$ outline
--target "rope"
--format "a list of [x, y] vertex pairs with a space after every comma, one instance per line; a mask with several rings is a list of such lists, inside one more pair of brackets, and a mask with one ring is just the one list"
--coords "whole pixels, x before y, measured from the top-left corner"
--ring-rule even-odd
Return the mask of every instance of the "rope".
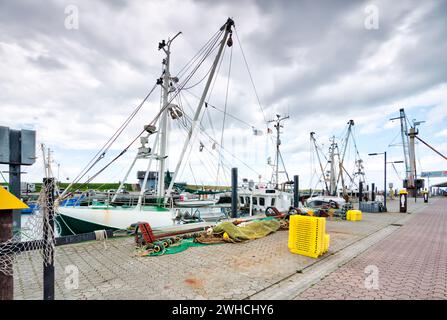
[[[89, 162], [73, 181], [72, 186], [76, 183], [86, 175], [100, 160], [104, 158], [106, 153], [117, 139], [121, 135], [124, 130], [139, 111], [143, 105], [154, 91], [157, 85], [155, 84], [149, 92], [141, 102], [133, 111], [129, 116], [111, 137]], [[96, 156], [98, 158], [95, 160]]]
[[0, 174], [2, 178], [7, 185], [9, 185], [8, 181], [7, 181], [1, 171], [0, 170]]
[[[202, 64], [215, 48], [215, 47], [220, 35], [224, 32], [219, 30], [217, 37], [212, 41], [207, 41], [212, 44], [210, 45], [208, 50], [197, 66], [195, 67], [180, 86], [179, 86], [174, 94], [165, 106], [162, 107], [155, 117], [148, 125], [153, 125], [157, 122], [159, 118], [170, 104], [177, 96], [196, 72]], [[90, 182], [100, 174], [114, 162], [127, 152], [132, 145], [145, 131], [144, 129], [132, 140], [133, 141], [105, 166], [85, 182], [81, 186], [85, 185], [85, 184]], [[93, 164], [89, 167], [87, 171], [82, 174], [77, 180], [78, 181], [83, 177], [84, 177], [86, 173], [90, 171], [94, 165], [102, 159], [105, 155], [105, 150]], [[138, 110], [147, 99], [153, 91], [156, 86], [155, 84], [151, 91], [146, 97], [140, 105]], [[105, 149], [107, 150], [110, 148], [111, 144]], [[121, 134], [125, 127], [118, 133]], [[112, 141], [112, 143], [116, 140], [118, 136]], [[98, 154], [103, 150], [101, 150], [96, 154]], [[132, 118], [136, 115], [134, 114]], [[129, 124], [127, 122], [126, 126]], [[112, 137], [109, 141], [114, 137]]]
[[[207, 133], [203, 130], [203, 126], [202, 128], [199, 124], [199, 129], [202, 129], [201, 131], [199, 130], [199, 133], [201, 133], [208, 137], [208, 139], [212, 142], [214, 142], [217, 146], [221, 147], [222, 150], [226, 152], [230, 155], [235, 159], [239, 161], [245, 166], [249, 169], [251, 170], [258, 175], [259, 175], [259, 172], [258, 172], [252, 168], [247, 164], [243, 161], [234, 155], [234, 154], [227, 150], [216, 141]], [[191, 123], [193, 121], [190, 119], [187, 120]], [[187, 114], [186, 117], [188, 118]]]
[[[258, 92], [253, 79], [247, 60], [240, 41], [237, 31], [236, 26], [234, 28], [236, 36], [243, 58], [250, 80], [251, 83], [261, 111], [264, 119], [265, 124], [267, 128], [269, 123], [265, 115], [264, 108], [263, 108], [259, 97]], [[270, 136], [271, 143], [275, 145], [275, 142], [272, 136]]]
[[391, 163], [393, 168], [395, 172], [397, 177], [398, 177], [399, 180], [403, 180], [402, 179], [396, 168], [394, 163], [392, 161]]
[[[210, 107], [222, 113], [228, 117], [229, 117], [253, 129], [257, 127], [251, 124], [250, 124], [244, 120], [233, 115], [229, 113], [227, 113], [222, 109], [210, 103], [209, 100], [206, 103], [208, 107]], [[197, 99], [201, 99], [199, 97], [192, 92], [188, 90], [185, 91]]]
[[[212, 137], [206, 132], [204, 127], [203, 127], [202, 123], [199, 123], [199, 134], [201, 134], [207, 138], [210, 142], [214, 143], [217, 147], [221, 147], [222, 150], [228, 153], [234, 158], [239, 161], [247, 167], [258, 175], [259, 175], [259, 172], [258, 172], [252, 168], [247, 164], [237, 157], [232, 153], [227, 150], [222, 146]], [[184, 118], [188, 121], [185, 122], [189, 122], [189, 126], [192, 122], [192, 120], [186, 113]], [[188, 105], [190, 105], [189, 104], [186, 98], [184, 97]], [[188, 129], [185, 124], [185, 130], [189, 130]], [[206, 149], [208, 148], [203, 148]]]
[[107, 248], [106, 242], [107, 238], [107, 234], [106, 230], [102, 229], [104, 230], [98, 230], [94, 231], [95, 235], [95, 239], [98, 241], [103, 241], [104, 247], [106, 250]]
[[199, 50], [185, 65], [185, 66], [181, 68], [179, 72], [177, 73], [177, 77], [180, 78], [193, 64], [193, 62], [197, 60], [200, 55], [202, 51], [204, 51], [206, 47], [208, 47], [212, 40], [220, 34], [221, 34], [220, 30], [218, 30]]
[[260, 101], [258, 93], [255, 85], [253, 79], [248, 63], [239, 38], [238, 35], [236, 25], [234, 28], [236, 36], [239, 46], [240, 47], [244, 62], [250, 78], [251, 83], [255, 93], [258, 103], [259, 106], [262, 113], [267, 126], [267, 119], [265, 115], [264, 110]]

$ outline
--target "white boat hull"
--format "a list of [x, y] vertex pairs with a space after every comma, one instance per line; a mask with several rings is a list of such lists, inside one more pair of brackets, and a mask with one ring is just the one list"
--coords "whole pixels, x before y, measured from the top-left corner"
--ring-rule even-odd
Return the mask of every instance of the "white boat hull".
[[152, 228], [157, 228], [170, 226], [174, 225], [173, 214], [170, 210], [153, 210], [146, 208], [142, 209], [132, 208], [117, 209], [113, 208], [109, 209], [85, 207], [59, 207], [56, 212], [59, 213], [59, 224], [66, 224], [62, 228], [75, 229], [78, 231], [70, 233], [80, 233], [80, 229], [85, 229], [85, 232], [90, 232], [92, 228], [105, 229], [126, 229], [131, 225], [138, 222], [148, 222]]

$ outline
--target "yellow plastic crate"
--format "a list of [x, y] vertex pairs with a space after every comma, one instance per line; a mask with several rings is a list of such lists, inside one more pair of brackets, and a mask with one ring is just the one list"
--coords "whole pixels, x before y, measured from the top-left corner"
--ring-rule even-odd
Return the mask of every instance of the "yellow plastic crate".
[[348, 210], [346, 214], [346, 220], [351, 221], [361, 221], [362, 219], [362, 212], [359, 210]]
[[290, 216], [288, 245], [290, 252], [316, 258], [324, 253], [325, 246], [324, 241], [326, 219], [325, 218], [297, 215]]

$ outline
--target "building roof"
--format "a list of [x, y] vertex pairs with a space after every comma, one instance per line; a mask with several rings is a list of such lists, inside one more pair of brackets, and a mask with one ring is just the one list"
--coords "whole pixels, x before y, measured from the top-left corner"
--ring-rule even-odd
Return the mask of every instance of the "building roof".
[[436, 184], [432, 185], [429, 186], [431, 187], [447, 187], [447, 181], [444, 182]]

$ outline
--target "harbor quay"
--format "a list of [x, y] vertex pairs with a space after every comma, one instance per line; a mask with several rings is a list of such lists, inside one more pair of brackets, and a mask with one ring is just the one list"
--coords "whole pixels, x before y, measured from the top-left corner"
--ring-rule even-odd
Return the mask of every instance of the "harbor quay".
[[[397, 199], [389, 203], [388, 212], [376, 213], [363, 213], [363, 221], [336, 220], [328, 218], [326, 228], [331, 237], [331, 245], [328, 253], [317, 259], [291, 253], [287, 247], [288, 231], [278, 231], [263, 238], [239, 243], [216, 244], [190, 248], [176, 254], [141, 257], [137, 255], [133, 237], [114, 238], [60, 246], [55, 249], [55, 299], [179, 299], [183, 300], [204, 299], [319, 299], [339, 298], [348, 299], [412, 298], [421, 299], [446, 298], [445, 255], [445, 234], [447, 198], [432, 198], [429, 203], [408, 201], [408, 213], [399, 213]], [[38, 252], [28, 252], [18, 255], [14, 264], [14, 299], [42, 299], [42, 258]], [[365, 283], [375, 265], [378, 269], [379, 289], [369, 288]], [[423, 238], [411, 238], [415, 233], [421, 233]]]
[[[143, 310], [163, 312], [161, 318], [241, 316], [301, 317], [304, 309], [322, 319], [327, 314], [356, 315], [383, 309], [364, 306], [397, 299], [392, 304], [423, 309], [412, 301], [447, 300], [447, 75], [441, 67], [447, 63], [447, 1], [354, 1], [328, 2], [304, 1], [185, 1], [175, 0], [91, 1], [81, 0], [36, 2], [0, 0], [0, 304], [10, 304], [13, 310], [38, 313], [36, 308], [17, 308], [23, 304], [56, 305], [80, 305], [107, 304], [113, 315]], [[358, 313], [342, 304], [343, 314], [322, 306], [338, 299], [360, 308]]]

